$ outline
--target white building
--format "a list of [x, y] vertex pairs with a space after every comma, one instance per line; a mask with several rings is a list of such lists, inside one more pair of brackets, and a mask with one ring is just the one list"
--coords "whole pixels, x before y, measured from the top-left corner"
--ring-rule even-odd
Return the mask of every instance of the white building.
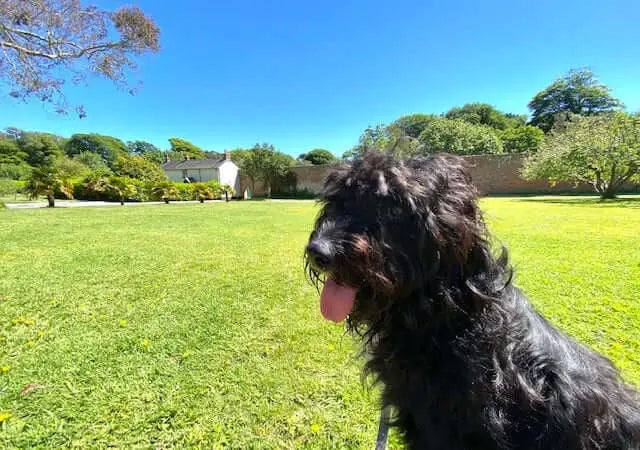
[[239, 168], [231, 159], [230, 152], [225, 151], [224, 158], [220, 159], [188, 159], [180, 161], [168, 161], [164, 163], [162, 167], [166, 175], [171, 181], [178, 182], [201, 182], [216, 181], [223, 185], [227, 184], [233, 187], [238, 194], [240, 189]]

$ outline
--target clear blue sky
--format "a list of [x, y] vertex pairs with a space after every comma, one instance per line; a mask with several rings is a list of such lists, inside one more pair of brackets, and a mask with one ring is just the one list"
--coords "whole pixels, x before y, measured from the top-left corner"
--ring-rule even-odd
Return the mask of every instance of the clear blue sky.
[[506, 112], [528, 113], [526, 105], [533, 95], [572, 68], [589, 66], [632, 111], [640, 110], [640, 2], [636, 0], [528, 1], [441, 1], [257, 0], [209, 1], [106, 0], [93, 2], [111, 10], [124, 3], [137, 3], [162, 28], [162, 52], [142, 59], [135, 77], [145, 82], [138, 95], [133, 97], [102, 80], [91, 80], [89, 85], [68, 89], [70, 102], [84, 104], [89, 116], [85, 119], [57, 115], [36, 102], [20, 104], [4, 95], [0, 96], [0, 125], [52, 132], [68, 136], [79, 131], [113, 135], [125, 140], [144, 139], [166, 149], [168, 137], [183, 137], [208, 150], [250, 146], [265, 141], [294, 156], [316, 147], [328, 148], [338, 155], [355, 144], [365, 126], [389, 122], [401, 115], [418, 112], [439, 113], [468, 102], [487, 102]]

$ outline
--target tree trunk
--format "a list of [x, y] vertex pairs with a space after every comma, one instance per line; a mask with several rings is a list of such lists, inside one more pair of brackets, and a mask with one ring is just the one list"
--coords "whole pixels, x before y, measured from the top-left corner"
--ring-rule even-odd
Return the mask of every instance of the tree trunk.
[[120, 201], [121, 206], [124, 206], [124, 201], [122, 198]]
[[171, 201], [167, 198], [164, 199], [165, 204], [169, 204], [169, 201]]
[[201, 198], [199, 199], [200, 203], [204, 203], [204, 198]]
[[229, 197], [228, 192], [229, 191], [225, 190], [225, 198], [226, 202], [229, 202]]
[[601, 193], [600, 199], [615, 199], [616, 197], [616, 190], [610, 187]]
[[55, 201], [54, 196], [52, 192], [48, 193], [47, 192], [48, 207], [52, 207], [51, 208], [55, 207]]

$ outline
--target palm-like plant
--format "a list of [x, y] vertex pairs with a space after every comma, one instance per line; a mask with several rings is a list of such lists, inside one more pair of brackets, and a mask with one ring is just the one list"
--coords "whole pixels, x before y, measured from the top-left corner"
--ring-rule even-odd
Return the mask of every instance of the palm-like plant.
[[192, 185], [193, 189], [193, 193], [194, 199], [199, 200], [201, 204], [207, 199], [214, 199], [215, 195], [213, 188], [205, 183], [193, 183]]
[[137, 194], [137, 189], [135, 185], [129, 179], [125, 177], [120, 177], [114, 176], [109, 178], [106, 187], [106, 191], [111, 195], [119, 200], [120, 204], [124, 206], [125, 199], [133, 197]]
[[55, 166], [44, 166], [33, 170], [24, 188], [24, 192], [32, 199], [35, 199], [42, 195], [46, 195], [48, 202], [48, 207], [55, 207], [54, 192], [57, 190], [68, 198], [73, 199], [73, 186], [71, 182], [59, 168]]
[[152, 197], [157, 200], [163, 200], [167, 204], [172, 200], [176, 199], [179, 195], [179, 191], [172, 182], [168, 181], [161, 181], [153, 186], [151, 192]]

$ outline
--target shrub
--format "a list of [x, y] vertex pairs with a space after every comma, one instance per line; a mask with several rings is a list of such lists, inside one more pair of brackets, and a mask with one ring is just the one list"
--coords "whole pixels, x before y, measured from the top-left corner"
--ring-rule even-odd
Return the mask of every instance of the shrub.
[[107, 187], [109, 177], [113, 175], [109, 170], [95, 170], [90, 173], [82, 180], [79, 182], [74, 184], [74, 188], [73, 190], [75, 198], [85, 200], [100, 200], [104, 201], [108, 200]]
[[25, 183], [24, 181], [18, 181], [6, 179], [0, 179], [0, 196], [15, 196], [20, 193], [21, 193]]
[[32, 167], [25, 163], [16, 164], [12, 163], [0, 163], [0, 178], [6, 178], [16, 180], [24, 180], [28, 179], [31, 173]]
[[153, 184], [151, 190], [151, 195], [153, 199], [157, 200], [161, 200], [168, 204], [172, 200], [179, 198], [179, 192], [176, 184], [167, 180], [168, 181], [163, 181]]
[[216, 193], [209, 184], [205, 183], [191, 183], [192, 189], [192, 198], [201, 202], [201, 203], [205, 200], [212, 200], [216, 197]]
[[124, 177], [134, 178], [146, 181], [157, 182], [166, 180], [166, 176], [163, 170], [156, 164], [140, 156], [118, 156], [114, 164], [114, 173], [119, 176]]
[[173, 183], [177, 192], [177, 199], [182, 201], [191, 200], [194, 198], [194, 189], [193, 185], [196, 183]]
[[133, 199], [137, 193], [137, 187], [132, 178], [126, 177], [110, 176], [107, 181], [105, 192], [111, 200], [119, 201], [123, 206], [125, 201]]

